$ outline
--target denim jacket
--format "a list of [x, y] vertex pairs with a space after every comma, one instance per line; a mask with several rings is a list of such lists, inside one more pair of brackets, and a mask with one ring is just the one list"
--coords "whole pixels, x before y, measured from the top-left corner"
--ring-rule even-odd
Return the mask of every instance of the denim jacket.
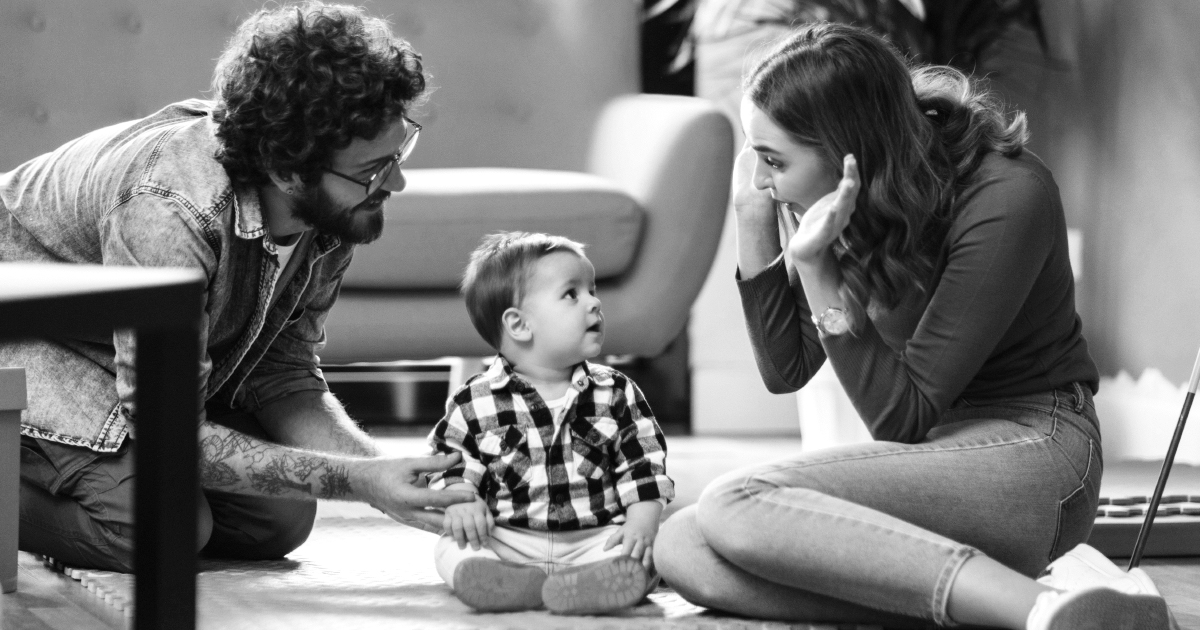
[[[250, 411], [298, 391], [327, 389], [316, 354], [324, 343], [324, 320], [336, 297], [354, 248], [333, 236], [317, 234], [297, 256], [301, 263], [272, 306], [271, 299], [280, 271], [276, 247], [268, 235], [256, 188], [234, 184], [214, 157], [218, 145], [209, 101], [191, 100], [173, 104], [146, 118], [115, 125], [90, 133], [0, 175], [0, 261], [44, 261], [114, 265], [187, 267], [201, 269], [207, 280], [201, 327], [202, 360], [197, 369], [202, 406], [215, 403]], [[26, 367], [30, 400], [22, 419], [22, 434], [105, 452], [115, 451], [133, 431], [134, 339], [127, 331], [118, 331], [110, 338], [0, 341], [0, 365]]]

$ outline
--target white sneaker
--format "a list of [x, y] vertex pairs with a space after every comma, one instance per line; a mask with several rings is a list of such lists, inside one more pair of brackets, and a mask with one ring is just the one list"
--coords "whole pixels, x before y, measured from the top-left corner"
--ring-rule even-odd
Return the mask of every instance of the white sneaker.
[[1096, 587], [1064, 592], [1055, 590], [1046, 591], [1040, 594], [1027, 618], [1026, 630], [1169, 630], [1171, 626], [1169, 611], [1164, 600], [1159, 596], [1125, 593], [1105, 587]]
[[1121, 569], [1100, 552], [1087, 544], [1081, 543], [1048, 566], [1037, 579], [1038, 582], [1059, 590], [1072, 591], [1095, 587], [1104, 587], [1133, 595], [1147, 595], [1160, 596], [1159, 592], [1148, 575], [1138, 567], [1127, 572]]

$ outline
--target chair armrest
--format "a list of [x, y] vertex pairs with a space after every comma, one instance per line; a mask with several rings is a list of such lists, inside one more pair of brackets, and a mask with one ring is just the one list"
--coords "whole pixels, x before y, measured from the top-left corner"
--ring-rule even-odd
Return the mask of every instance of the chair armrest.
[[711, 267], [725, 222], [734, 153], [734, 139], [729, 120], [711, 103], [700, 98], [645, 94], [618, 97], [607, 104], [596, 122], [588, 163], [588, 171], [615, 181], [637, 200], [646, 212], [645, 230], [637, 258], [619, 282], [602, 296], [607, 319], [639, 322], [633, 330], [621, 329], [621, 336], [635, 335], [637, 339], [624, 339], [620, 346], [641, 348], [640, 356], [657, 356], [682, 329]]

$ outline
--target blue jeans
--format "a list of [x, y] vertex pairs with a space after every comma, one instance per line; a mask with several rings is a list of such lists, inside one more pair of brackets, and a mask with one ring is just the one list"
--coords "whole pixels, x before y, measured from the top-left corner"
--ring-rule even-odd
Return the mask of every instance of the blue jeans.
[[1088, 538], [1095, 515], [1102, 467], [1098, 422], [1088, 389], [1076, 385], [1045, 393], [994, 400], [959, 400], [924, 441], [914, 444], [879, 442], [820, 451], [728, 473], [708, 486], [696, 506], [682, 510], [662, 525], [654, 556], [664, 580], [692, 603], [754, 617], [820, 622], [900, 625], [921, 621], [953, 626], [947, 612], [949, 590], [965, 560], [982, 553], [1024, 574], [1034, 577], [1051, 561]]
[[[21, 455], [19, 546], [22, 550], [48, 555], [74, 567], [130, 572], [133, 568], [134, 455], [129, 438], [116, 453], [96, 453], [88, 449], [22, 436], [20, 449]], [[201, 494], [200, 512], [211, 514], [211, 532], [206, 538], [203, 524], [198, 546], [206, 556], [255, 560], [280, 558], [306, 541], [315, 520], [316, 501], [240, 495], [204, 489]], [[209, 416], [210, 420], [261, 439], [268, 437], [252, 415], [240, 413], [223, 416]]]

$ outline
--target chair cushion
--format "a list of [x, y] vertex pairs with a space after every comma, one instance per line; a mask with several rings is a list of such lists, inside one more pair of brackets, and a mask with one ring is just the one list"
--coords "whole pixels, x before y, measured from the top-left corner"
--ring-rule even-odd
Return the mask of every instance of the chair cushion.
[[407, 188], [387, 201], [384, 235], [375, 243], [358, 247], [344, 281], [346, 288], [403, 290], [456, 289], [470, 255], [484, 235], [500, 231], [527, 231], [563, 235], [587, 245], [587, 254], [596, 269], [597, 280], [619, 276], [630, 266], [638, 247], [644, 214], [638, 203], [612, 181], [585, 173], [545, 170], [497, 168], [406, 169]]

